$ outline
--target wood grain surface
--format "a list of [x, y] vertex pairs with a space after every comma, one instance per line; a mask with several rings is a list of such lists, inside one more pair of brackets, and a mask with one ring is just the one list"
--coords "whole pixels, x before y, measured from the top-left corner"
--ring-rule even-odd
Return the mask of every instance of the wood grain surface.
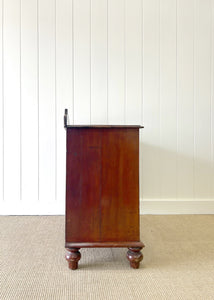
[[139, 162], [139, 147], [138, 128], [89, 128], [71, 127], [67, 129], [67, 150], [66, 205], [66, 243], [91, 242], [110, 242], [139, 241], [139, 172], [138, 168]]

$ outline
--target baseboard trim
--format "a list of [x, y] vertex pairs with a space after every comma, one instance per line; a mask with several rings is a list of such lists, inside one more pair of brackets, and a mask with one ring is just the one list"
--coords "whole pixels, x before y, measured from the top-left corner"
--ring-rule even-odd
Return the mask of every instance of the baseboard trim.
[[160, 214], [158, 215], [167, 214], [214, 214], [214, 201], [165, 201], [143, 200], [141, 198], [140, 205], [140, 213], [143, 214]]
[[[163, 200], [165, 201], [153, 200], [142, 200], [141, 198], [140, 205], [140, 214], [155, 214], [159, 215], [170, 214], [214, 214], [214, 201], [178, 201], [170, 200], [172, 201]], [[64, 203], [58, 203], [53, 201], [48, 204], [45, 207], [43, 202], [31, 204], [27, 203], [19, 203], [19, 205], [9, 205], [8, 203], [1, 207], [0, 211], [0, 215], [65, 215], [65, 210]]]
[[10, 216], [17, 215], [64, 215], [65, 213], [65, 208], [64, 203], [58, 203], [53, 201], [44, 205], [44, 203], [40, 202], [30, 204], [28, 203], [20, 203], [17, 205], [4, 205], [0, 210], [0, 215], [12, 215]]

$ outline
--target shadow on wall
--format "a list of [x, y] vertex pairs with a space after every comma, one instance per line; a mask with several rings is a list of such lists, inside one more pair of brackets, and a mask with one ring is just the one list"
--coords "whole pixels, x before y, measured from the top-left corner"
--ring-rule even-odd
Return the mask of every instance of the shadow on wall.
[[194, 149], [192, 149], [192, 155], [186, 155], [180, 152], [172, 151], [158, 147], [154, 145], [146, 144], [141, 141], [140, 146], [140, 198], [144, 200], [174, 200], [178, 199], [183, 200], [195, 200], [199, 199], [214, 200], [214, 167], [211, 155], [205, 159], [200, 158], [195, 154], [194, 156]]

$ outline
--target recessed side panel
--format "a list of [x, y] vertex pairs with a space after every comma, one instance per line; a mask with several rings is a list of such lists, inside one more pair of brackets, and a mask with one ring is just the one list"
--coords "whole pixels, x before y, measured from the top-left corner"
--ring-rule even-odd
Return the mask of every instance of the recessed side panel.
[[139, 241], [139, 157], [139, 129], [103, 129], [102, 142], [102, 183], [101, 206], [101, 241]]
[[66, 242], [88, 242], [99, 241], [100, 229], [100, 222], [99, 211], [100, 207], [101, 175], [101, 156], [100, 133], [99, 129], [92, 129], [67, 129], [67, 166], [66, 189]]

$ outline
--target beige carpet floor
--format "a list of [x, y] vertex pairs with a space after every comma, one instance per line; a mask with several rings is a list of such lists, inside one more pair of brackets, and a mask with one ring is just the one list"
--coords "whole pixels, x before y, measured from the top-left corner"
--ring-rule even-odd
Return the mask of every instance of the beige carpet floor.
[[214, 299], [214, 215], [206, 215], [154, 216], [149, 215], [141, 217], [141, 236], [146, 246], [143, 251], [145, 257], [139, 270], [130, 269], [126, 256], [126, 248], [112, 248], [81, 249], [82, 258], [79, 264], [79, 269], [74, 271], [68, 269], [64, 256], [64, 216], [8, 216], [0, 217], [0, 233], [1, 237], [0, 246], [1, 263], [0, 276], [1, 285], [0, 294], [0, 300], [39, 299], [45, 300], [52, 299], [72, 299], [76, 300], [85, 299], [93, 300], [160, 299]]

